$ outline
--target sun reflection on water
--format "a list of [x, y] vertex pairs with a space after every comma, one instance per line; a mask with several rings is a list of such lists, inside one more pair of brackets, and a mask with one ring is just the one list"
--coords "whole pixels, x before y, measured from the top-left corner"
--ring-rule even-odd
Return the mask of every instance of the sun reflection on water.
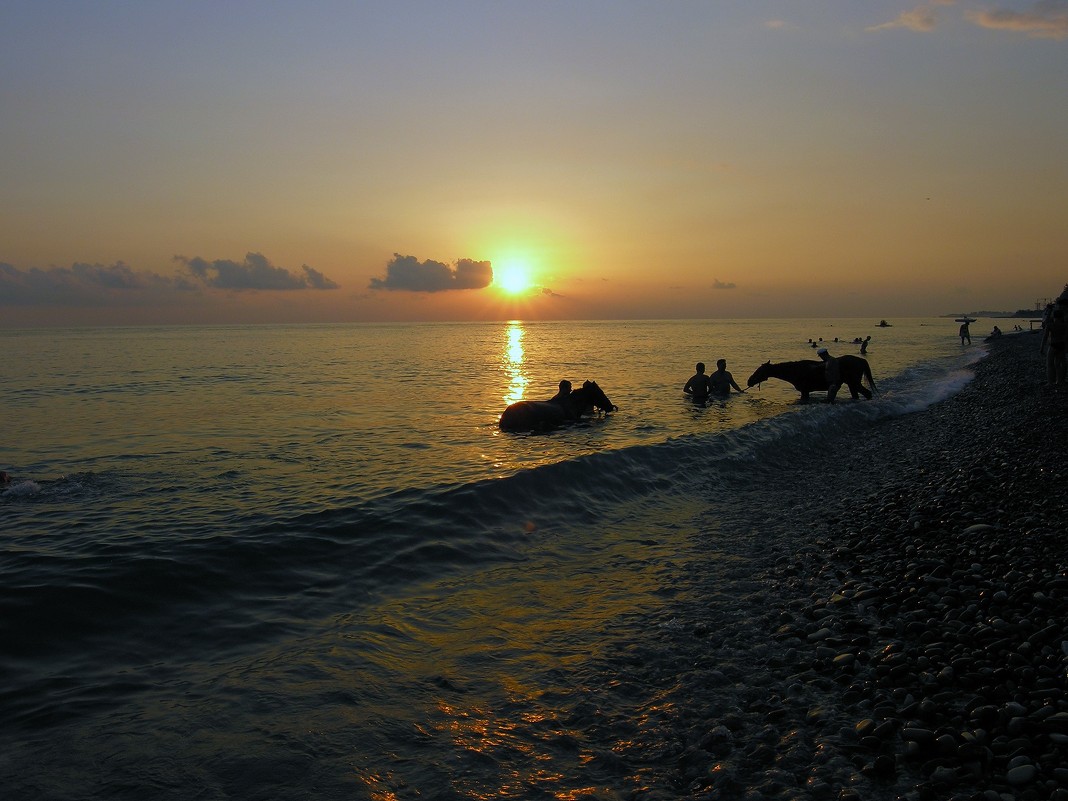
[[521, 321], [510, 321], [506, 330], [506, 341], [502, 359], [505, 369], [509, 376], [509, 383], [508, 390], [504, 397], [505, 404], [509, 404], [523, 399], [526, 387], [529, 381], [522, 368], [524, 361], [524, 350], [523, 345], [524, 329]]
[[[504, 719], [481, 707], [459, 708], [443, 701], [439, 705], [438, 731], [449, 738], [463, 766], [453, 780], [452, 789], [459, 797], [483, 801], [506, 798], [524, 798], [533, 795], [563, 801], [617, 796], [610, 789], [581, 782], [575, 787], [558, 765], [558, 759], [566, 752], [581, 765], [595, 761], [597, 755], [580, 745], [583, 739], [581, 732], [571, 730], [553, 715], [530, 713], [521, 716], [523, 725]], [[534, 699], [515, 697], [512, 702], [521, 705]]]

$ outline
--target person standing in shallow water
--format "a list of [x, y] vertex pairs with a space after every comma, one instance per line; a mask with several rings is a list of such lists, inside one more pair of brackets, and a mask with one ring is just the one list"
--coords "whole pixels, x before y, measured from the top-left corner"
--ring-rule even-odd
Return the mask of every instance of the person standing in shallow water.
[[967, 340], [967, 344], [971, 345], [970, 331], [968, 322], [964, 322], [960, 327], [959, 331], [962, 347]]
[[726, 370], [727, 362], [722, 358], [717, 361], [717, 370], [708, 377], [709, 390], [713, 394], [724, 396], [729, 395], [732, 387], [738, 392], [745, 392], [738, 385], [733, 378], [732, 374]]
[[696, 373], [686, 382], [683, 392], [692, 396], [692, 400], [696, 403], [702, 404], [706, 403], [710, 389], [709, 377], [705, 372], [705, 365], [702, 361], [696, 364]]

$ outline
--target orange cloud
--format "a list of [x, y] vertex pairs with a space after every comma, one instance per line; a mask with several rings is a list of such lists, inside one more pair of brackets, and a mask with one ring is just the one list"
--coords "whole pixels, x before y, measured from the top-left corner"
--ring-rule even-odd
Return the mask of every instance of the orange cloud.
[[1024, 12], [1009, 10], [995, 10], [970, 13], [969, 17], [973, 22], [984, 28], [1024, 33], [1033, 38], [1048, 38], [1060, 40], [1068, 37], [1068, 3], [1063, 0], [1043, 0], [1034, 5], [1030, 11]]
[[903, 28], [920, 32], [931, 32], [939, 21], [932, 6], [949, 4], [944, 2], [934, 4], [924, 4], [901, 14], [895, 20], [866, 28], [867, 31], [875, 31], [898, 28]]

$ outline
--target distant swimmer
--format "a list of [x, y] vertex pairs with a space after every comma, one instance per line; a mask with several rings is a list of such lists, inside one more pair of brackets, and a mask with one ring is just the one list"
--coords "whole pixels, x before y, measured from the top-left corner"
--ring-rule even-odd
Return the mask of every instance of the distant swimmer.
[[861, 343], [860, 354], [866, 354], [868, 345], [872, 336], [868, 335]]
[[706, 367], [702, 361], [696, 364], [696, 372], [686, 383], [683, 389], [684, 393], [691, 395], [692, 399], [695, 403], [704, 404], [707, 400], [710, 389], [710, 378], [705, 372]]
[[709, 376], [709, 383], [710, 391], [716, 395], [725, 396], [729, 395], [731, 388], [740, 393], [745, 392], [735, 381], [731, 373], [726, 370], [727, 362], [722, 358], [717, 361], [717, 370]]

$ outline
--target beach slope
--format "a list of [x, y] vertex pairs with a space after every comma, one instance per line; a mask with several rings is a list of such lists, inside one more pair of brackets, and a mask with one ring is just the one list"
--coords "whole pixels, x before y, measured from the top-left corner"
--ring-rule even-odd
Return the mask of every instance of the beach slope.
[[[779, 507], [768, 511], [757, 487], [747, 502], [752, 535], [778, 543], [755, 577], [751, 604], [758, 619], [710, 630], [698, 606], [690, 611], [671, 648], [693, 664], [666, 695], [679, 704], [679, 793], [698, 798], [976, 799], [1068, 799], [1068, 580], [1065, 449], [1068, 444], [1068, 388], [1047, 387], [1039, 336], [1027, 332], [992, 340], [987, 357], [975, 365], [975, 377], [960, 393], [923, 411], [875, 423], [862, 446], [831, 434], [800, 476], [776, 488]], [[736, 708], [714, 708], [715, 685], [743, 686]], [[746, 652], [748, 664], [724, 669], [715, 654]], [[820, 476], [817, 493], [806, 479]]]

